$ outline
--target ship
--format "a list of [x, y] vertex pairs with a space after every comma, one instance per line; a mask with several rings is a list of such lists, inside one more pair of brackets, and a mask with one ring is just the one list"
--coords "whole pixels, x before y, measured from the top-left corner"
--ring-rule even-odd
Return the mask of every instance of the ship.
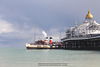
[[26, 43], [26, 48], [29, 49], [50, 49], [52, 44], [52, 37], [50, 37], [50, 40], [48, 44], [48, 37], [46, 37], [46, 39], [44, 41], [42, 40], [35, 41], [35, 43]]
[[62, 43], [63, 42], [52, 42], [52, 37], [49, 37], [49, 40], [48, 37], [46, 37], [45, 40], [39, 40], [34, 42], [36, 43], [26, 43], [26, 48], [29, 49], [63, 49], [64, 47]]
[[100, 50], [100, 24], [95, 21], [92, 14], [90, 12], [90, 10], [89, 10], [87, 15], [86, 15], [85, 19], [81, 25], [80, 23], [79, 27], [76, 22], [74, 27], [72, 27], [66, 31], [66, 33], [65, 37], [61, 39], [61, 40], [65, 46], [66, 49], [80, 49], [84, 50], [82, 49], [87, 50], [95, 50], [93, 49], [98, 50]]

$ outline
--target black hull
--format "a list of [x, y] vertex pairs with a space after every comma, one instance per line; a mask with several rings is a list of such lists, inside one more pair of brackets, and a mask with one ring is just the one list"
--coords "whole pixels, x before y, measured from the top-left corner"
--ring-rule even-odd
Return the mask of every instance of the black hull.
[[65, 49], [69, 49], [82, 50], [100, 50], [100, 37], [96, 38], [84, 39], [73, 40], [69, 40], [63, 41], [64, 45], [65, 45]]
[[49, 48], [39, 48], [29, 47], [25, 47], [28, 49], [51, 49]]

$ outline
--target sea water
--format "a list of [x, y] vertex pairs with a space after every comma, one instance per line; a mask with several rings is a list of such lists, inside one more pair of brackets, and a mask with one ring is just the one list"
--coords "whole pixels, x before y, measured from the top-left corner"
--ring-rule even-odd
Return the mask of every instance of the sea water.
[[[28, 50], [25, 48], [0, 48], [0, 67], [96, 67], [100, 67], [100, 51], [95, 51], [79, 50], [56, 50], [42, 49]], [[57, 63], [58, 65], [58, 66], [56, 65]], [[50, 65], [51, 63], [51, 66]], [[66, 65], [63, 65], [64, 64]]]

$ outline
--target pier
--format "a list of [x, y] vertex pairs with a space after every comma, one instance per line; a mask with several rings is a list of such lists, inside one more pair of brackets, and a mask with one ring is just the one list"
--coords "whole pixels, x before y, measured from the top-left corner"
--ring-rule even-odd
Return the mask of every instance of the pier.
[[66, 41], [64, 42], [65, 48], [66, 49], [70, 49], [83, 50], [100, 50], [100, 39], [89, 39], [87, 40], [82, 40], [70, 41]]
[[61, 40], [65, 46], [65, 49], [74, 49], [78, 50], [76, 49], [81, 50], [100, 50], [100, 24], [96, 22], [93, 18], [93, 16], [90, 12], [90, 11], [89, 9], [88, 13], [85, 18], [85, 22], [84, 20], [82, 24], [78, 26], [76, 22], [74, 27], [72, 27], [66, 31], [66, 36], [63, 38]]

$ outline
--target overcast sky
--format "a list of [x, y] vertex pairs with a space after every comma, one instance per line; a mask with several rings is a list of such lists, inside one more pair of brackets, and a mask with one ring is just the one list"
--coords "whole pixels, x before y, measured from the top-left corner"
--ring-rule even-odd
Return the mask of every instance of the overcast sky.
[[74, 26], [76, 21], [78, 24], [78, 25], [82, 24], [85, 19], [85, 17], [88, 12], [88, 10], [90, 10], [94, 17], [94, 21], [95, 19], [99, 24], [100, 22], [100, 0], [0, 0], [0, 47], [17, 47], [24, 46], [25, 48], [25, 43], [28, 42], [33, 42], [34, 40], [34, 32], [36, 27], [36, 32], [37, 34], [36, 39], [44, 39], [44, 37], [42, 33], [43, 29], [47, 34], [49, 36], [53, 36], [54, 41], [59, 41], [60, 31], [61, 33], [62, 38], [67, 29]]

